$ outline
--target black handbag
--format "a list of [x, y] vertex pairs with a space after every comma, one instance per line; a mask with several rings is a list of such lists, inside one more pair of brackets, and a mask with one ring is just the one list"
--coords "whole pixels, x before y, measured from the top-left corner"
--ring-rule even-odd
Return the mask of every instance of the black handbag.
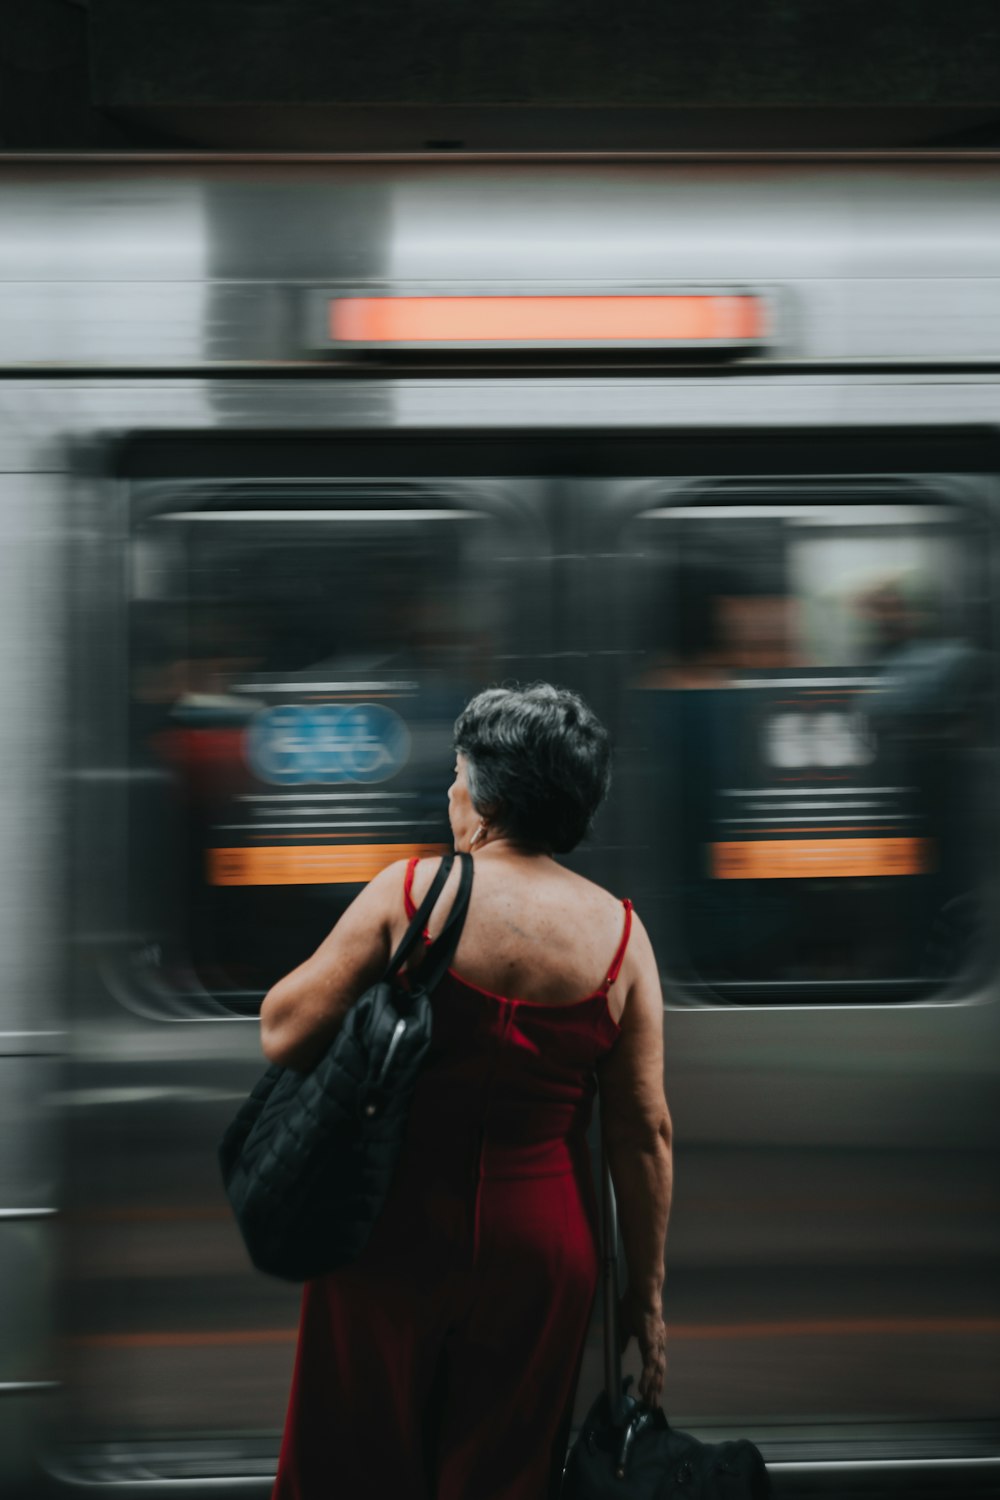
[[327, 1052], [307, 1075], [275, 1064], [262, 1075], [223, 1137], [218, 1154], [226, 1191], [251, 1259], [257, 1269], [286, 1280], [303, 1281], [354, 1261], [364, 1248], [385, 1201], [402, 1146], [411, 1099], [432, 1035], [431, 993], [450, 964], [464, 924], [472, 883], [472, 857], [462, 854], [459, 891], [442, 932], [404, 984], [398, 972], [421, 939], [422, 932], [452, 868], [455, 856], [447, 855], [381, 979], [352, 1006]]
[[671, 1427], [663, 1411], [640, 1403], [628, 1393], [628, 1381], [622, 1382], [617, 1323], [618, 1266], [617, 1261], [617, 1222], [613, 1192], [606, 1160], [602, 1152], [602, 1260], [603, 1274], [605, 1389], [594, 1402], [569, 1453], [563, 1477], [561, 1500], [710, 1500], [766, 1500], [773, 1492], [761, 1454], [753, 1443], [745, 1439], [709, 1444]]

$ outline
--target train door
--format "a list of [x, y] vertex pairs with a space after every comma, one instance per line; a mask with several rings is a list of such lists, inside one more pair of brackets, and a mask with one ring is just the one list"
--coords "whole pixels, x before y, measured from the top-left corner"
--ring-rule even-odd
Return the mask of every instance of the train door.
[[362, 884], [395, 858], [447, 848], [452, 722], [468, 695], [491, 681], [525, 674], [525, 660], [548, 639], [544, 542], [536, 493], [526, 484], [331, 482], [149, 483], [126, 486], [120, 513], [96, 516], [82, 581], [80, 798], [77, 834], [76, 1053], [65, 1103], [71, 1120], [63, 1318], [66, 1383], [60, 1462], [88, 1479], [243, 1477], [263, 1489], [273, 1473], [294, 1348], [298, 1291], [252, 1273], [225, 1202], [214, 1156], [223, 1128], [261, 1069], [255, 1013], [269, 985], [315, 947]]
[[667, 1258], [670, 1417], [683, 1426], [754, 1431], [774, 1458], [794, 1459], [832, 1429], [853, 1443], [877, 1435], [885, 1460], [907, 1456], [915, 1423], [931, 1423], [937, 1455], [969, 1456], [996, 1438], [984, 1413], [996, 1402], [998, 1296], [990, 1262], [1000, 1245], [1000, 1207], [995, 1188], [997, 996], [994, 922], [997, 676], [992, 608], [996, 522], [989, 476], [823, 476], [661, 479], [609, 486], [593, 542], [618, 569], [621, 811], [633, 893], [659, 956], [664, 988], [666, 1083], [675, 1123], [676, 1189]]
[[673, 977], [690, 992], [734, 1000], [887, 1000], [933, 994], [973, 963], [986, 927], [982, 893], [988, 857], [975, 789], [993, 733], [987, 530], [983, 512], [924, 482], [814, 483], [697, 487], [638, 513], [629, 523], [626, 544], [642, 582], [632, 595], [641, 656], [630, 692], [633, 729], [655, 748], [667, 774], [644, 782], [632, 817], [648, 818], [653, 797], [659, 826], [672, 829], [646, 872], [657, 888], [656, 920]]

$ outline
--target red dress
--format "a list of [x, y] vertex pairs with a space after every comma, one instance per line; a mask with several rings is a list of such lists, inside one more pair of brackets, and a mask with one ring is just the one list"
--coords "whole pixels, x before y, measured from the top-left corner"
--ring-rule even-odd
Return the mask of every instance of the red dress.
[[[623, 937], [603, 985], [590, 996], [568, 1005], [537, 1004], [492, 994], [449, 971], [433, 994], [433, 1042], [413, 1100], [406, 1145], [387, 1203], [364, 1252], [353, 1265], [305, 1284], [296, 1361], [273, 1500], [544, 1500], [557, 1493], [582, 1351], [598, 1277], [597, 1216], [586, 1136], [595, 1088], [594, 1067], [620, 1034], [605, 997], [621, 966], [630, 931], [632, 906], [626, 901]], [[413, 860], [405, 878], [407, 913], [412, 916]]]

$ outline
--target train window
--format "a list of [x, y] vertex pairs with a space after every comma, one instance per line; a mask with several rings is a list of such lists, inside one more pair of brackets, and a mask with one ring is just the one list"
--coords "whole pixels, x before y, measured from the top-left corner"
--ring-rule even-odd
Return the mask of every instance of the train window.
[[698, 494], [696, 503], [654, 504], [630, 523], [631, 614], [637, 663], [629, 696], [641, 777], [635, 827], [661, 830], [650, 853], [654, 922], [672, 975], [697, 993], [756, 1002], [911, 998], [935, 992], [966, 969], [985, 930], [982, 890], [986, 854], [977, 804], [977, 773], [993, 729], [989, 721], [986, 548], [978, 510], [888, 482], [882, 490], [773, 485]]
[[391, 860], [450, 847], [446, 805], [453, 720], [471, 692], [513, 669], [516, 628], [531, 629], [531, 607], [508, 578], [517, 561], [509, 517], [434, 497], [374, 497], [354, 490], [294, 510], [295, 496], [274, 496], [249, 508], [193, 508], [151, 515], [136, 527], [131, 544], [131, 754], [134, 773], [130, 827], [130, 931], [144, 935], [141, 951], [170, 991], [210, 992], [250, 1012], [273, 982], [311, 952], [364, 882]]

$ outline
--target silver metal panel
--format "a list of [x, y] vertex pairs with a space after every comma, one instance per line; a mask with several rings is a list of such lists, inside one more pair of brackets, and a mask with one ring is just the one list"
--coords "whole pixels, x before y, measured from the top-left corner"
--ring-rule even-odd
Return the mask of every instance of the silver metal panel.
[[391, 390], [386, 385], [353, 381], [323, 387], [266, 383], [135, 380], [114, 382], [78, 381], [60, 383], [0, 382], [0, 471], [74, 472], [89, 462], [107, 464], [106, 441], [132, 431], [171, 428], [195, 431], [216, 429], [288, 426], [296, 430], [314, 425], [371, 429], [394, 422]]
[[[920, 1277], [933, 1265], [947, 1278], [960, 1275], [962, 1266], [987, 1267], [1000, 1255], [1000, 1204], [995, 1186], [994, 1153], [988, 1148], [947, 1149], [932, 1131], [934, 1145], [926, 1150], [894, 1148], [871, 1122], [866, 1137], [844, 1151], [831, 1150], [814, 1123], [811, 1138], [793, 1146], [794, 1131], [786, 1126], [780, 1147], [757, 1140], [739, 1141], [737, 1108], [750, 1127], [775, 1080], [754, 1074], [754, 1095], [731, 1100], [725, 1075], [712, 1074], [706, 1085], [707, 1060], [685, 1057], [669, 1073], [668, 1092], [677, 1135], [678, 1179], [676, 1209], [670, 1231], [668, 1269], [700, 1276], [712, 1269], [764, 1270], [777, 1264], [797, 1269], [835, 1263], [845, 1270], [892, 1266], [896, 1273]], [[716, 1128], [717, 1146], [707, 1148], [692, 1103], [694, 1069], [700, 1074], [701, 1092], [726, 1101]], [[796, 1118], [806, 1125], [820, 1120], [840, 1091], [808, 1074]], [[843, 1090], [854, 1088], [870, 1123], [878, 1092], [849, 1080]], [[942, 1102], [932, 1079], [922, 1091], [932, 1110], [939, 1112]], [[665, 1037], [668, 1053], [673, 1041], [669, 1026]], [[779, 1294], [774, 1309], [787, 1313]], [[932, 1297], [921, 1310], [931, 1312]]]
[[989, 375], [817, 375], [747, 375], [725, 379], [588, 377], [540, 379], [441, 378], [367, 381], [337, 378], [327, 381], [85, 381], [0, 383], [0, 472], [72, 472], [89, 458], [104, 460], [107, 441], [134, 430], [247, 431], [506, 428], [587, 430], [592, 429], [705, 432], [719, 426], [749, 431], [819, 427], [923, 429], [991, 425], [1000, 420], [1000, 382]]
[[59, 980], [64, 953], [59, 871], [65, 861], [60, 842], [61, 793], [58, 774], [64, 762], [63, 602], [65, 597], [63, 484], [48, 476], [5, 476], [0, 482], [0, 704], [4, 713], [0, 742], [0, 846], [3, 850], [3, 875], [0, 886], [0, 1031], [40, 1031], [57, 1026]]
[[[50, 1333], [55, 1285], [55, 1245], [53, 1225], [51, 1221], [0, 1222], [0, 1330], [0, 1382], [47, 1382], [54, 1378], [54, 1355], [51, 1346]], [[0, 1476], [5, 1471], [0, 1463]]]
[[[903, 278], [890, 281], [855, 277], [792, 287], [791, 296], [794, 304], [793, 323], [802, 326], [803, 357], [816, 360], [920, 360], [997, 359], [1000, 348], [1000, 278], [946, 277], [939, 275]], [[794, 358], [798, 352], [796, 332], [791, 330], [786, 345]]]
[[52, 1113], [59, 1061], [50, 1057], [26, 1056], [0, 1056], [0, 1233], [14, 1211], [24, 1216], [52, 1208], [58, 1201], [59, 1190]]
[[93, 284], [69, 281], [4, 287], [0, 299], [0, 323], [2, 327], [3, 364], [10, 366], [72, 367], [76, 365], [159, 365], [189, 366], [201, 363], [205, 351], [208, 293], [204, 284]]
[[16, 1030], [0, 1030], [0, 1055], [5, 1057], [14, 1056], [29, 1056], [33, 1057], [57, 1055], [65, 1050], [68, 1034], [61, 1030], [38, 1030], [34, 1029]]
[[995, 163], [730, 163], [707, 160], [695, 163], [324, 163], [190, 164], [0, 166], [0, 364], [9, 366], [181, 368], [223, 361], [307, 360], [311, 341], [304, 335], [305, 293], [313, 287], [455, 291], [638, 291], [728, 284], [764, 289], [778, 300], [772, 356], [799, 359], [994, 359], [1000, 350], [1000, 303], [996, 274], [1000, 241], [1000, 167]]
[[594, 427], [709, 431], [717, 426], [754, 429], [769, 428], [898, 426], [908, 428], [996, 421], [1000, 408], [1000, 390], [985, 377], [952, 382], [915, 376], [883, 377], [836, 377], [817, 373], [816, 377], [750, 376], [722, 381], [613, 379], [594, 383], [583, 378], [516, 382], [442, 380], [395, 382], [395, 419], [399, 426], [435, 426], [446, 420], [451, 427], [510, 425], [527, 428], [564, 427], [574, 430]]
[[486, 168], [417, 166], [398, 172], [392, 186], [388, 273], [393, 280], [542, 279], [554, 286], [576, 280], [769, 282], [882, 276], [995, 276], [1000, 213], [992, 183], [999, 169], [995, 163], [957, 165], [712, 162], [495, 165]]
[[3, 173], [3, 230], [0, 239], [0, 277], [5, 281], [23, 281], [28, 268], [31, 280], [56, 286], [60, 283], [168, 282], [198, 284], [207, 274], [204, 197], [196, 175], [125, 170], [108, 173], [86, 166], [31, 169], [0, 166]]

